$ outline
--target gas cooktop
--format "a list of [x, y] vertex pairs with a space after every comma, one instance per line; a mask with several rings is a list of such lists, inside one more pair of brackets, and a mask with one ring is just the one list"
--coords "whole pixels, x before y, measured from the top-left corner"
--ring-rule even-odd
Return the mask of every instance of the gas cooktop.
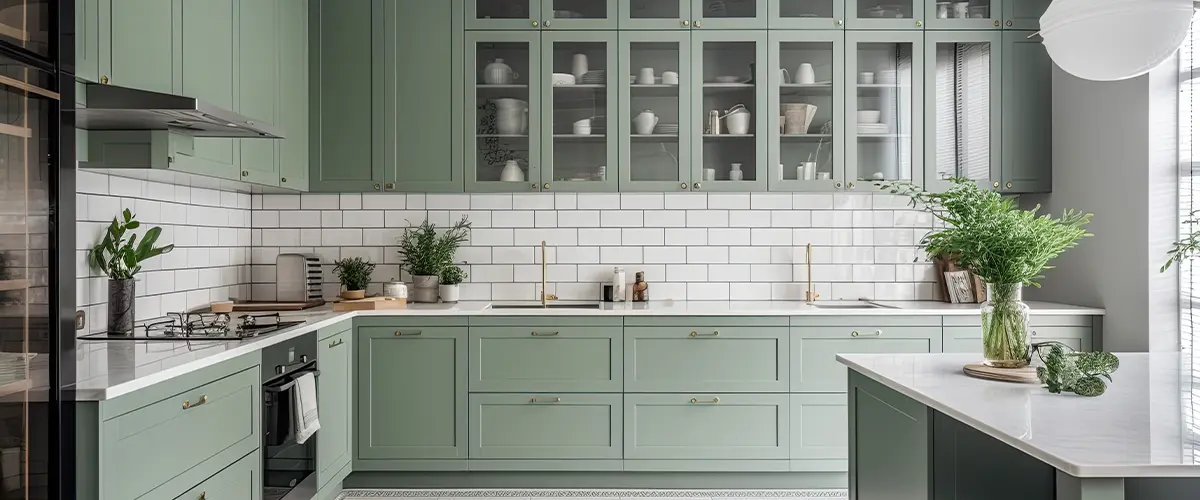
[[278, 313], [266, 314], [249, 314], [233, 317], [228, 313], [168, 313], [165, 319], [151, 321], [136, 325], [132, 333], [127, 334], [104, 332], [80, 336], [80, 340], [183, 341], [231, 341], [242, 340], [274, 333], [306, 322], [302, 320], [294, 321], [283, 321]]

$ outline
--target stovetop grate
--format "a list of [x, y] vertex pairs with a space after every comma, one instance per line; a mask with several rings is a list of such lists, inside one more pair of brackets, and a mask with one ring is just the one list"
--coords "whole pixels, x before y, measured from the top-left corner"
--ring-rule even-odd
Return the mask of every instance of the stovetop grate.
[[168, 313], [166, 318], [136, 325], [132, 334], [103, 332], [77, 337], [82, 340], [124, 340], [147, 341], [222, 341], [241, 340], [271, 333], [304, 323], [306, 321], [284, 321], [278, 313], [262, 314], [249, 314], [238, 317], [238, 324], [234, 324], [229, 313], [195, 312], [181, 313]]

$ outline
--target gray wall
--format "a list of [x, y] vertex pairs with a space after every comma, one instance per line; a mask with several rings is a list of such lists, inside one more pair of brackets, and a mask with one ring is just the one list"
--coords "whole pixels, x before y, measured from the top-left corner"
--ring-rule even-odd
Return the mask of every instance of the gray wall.
[[1177, 95], [1177, 64], [1167, 63], [1149, 75], [1121, 82], [1096, 82], [1081, 80], [1056, 68], [1053, 81], [1053, 115], [1054, 177], [1052, 194], [1021, 197], [1026, 208], [1040, 203], [1046, 213], [1058, 214], [1069, 207], [1095, 213], [1089, 228], [1094, 235], [1052, 263], [1057, 268], [1046, 271], [1042, 289], [1028, 290], [1026, 299], [1053, 301], [1105, 308], [1103, 349], [1113, 351], [1179, 350], [1177, 274], [1158, 274], [1166, 251], [1178, 233]]

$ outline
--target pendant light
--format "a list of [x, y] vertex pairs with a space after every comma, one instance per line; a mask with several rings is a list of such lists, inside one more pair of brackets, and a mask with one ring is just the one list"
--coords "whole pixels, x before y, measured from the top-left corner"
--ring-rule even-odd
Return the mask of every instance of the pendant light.
[[1054, 0], [1040, 20], [1043, 43], [1053, 61], [1065, 71], [1083, 79], [1099, 81], [1114, 81], [1138, 77], [1156, 67], [1176, 52], [1187, 36], [1193, 13], [1193, 0]]

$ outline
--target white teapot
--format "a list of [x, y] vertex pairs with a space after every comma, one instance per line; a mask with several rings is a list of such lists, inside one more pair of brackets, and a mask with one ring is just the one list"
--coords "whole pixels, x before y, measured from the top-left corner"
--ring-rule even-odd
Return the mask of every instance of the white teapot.
[[644, 110], [636, 116], [633, 122], [636, 134], [641, 135], [648, 135], [653, 134], [655, 128], [659, 121], [659, 119], [651, 110]]
[[490, 85], [503, 85], [512, 84], [520, 76], [501, 58], [497, 58], [493, 62], [488, 64], [484, 67], [482, 75], [484, 83]]

